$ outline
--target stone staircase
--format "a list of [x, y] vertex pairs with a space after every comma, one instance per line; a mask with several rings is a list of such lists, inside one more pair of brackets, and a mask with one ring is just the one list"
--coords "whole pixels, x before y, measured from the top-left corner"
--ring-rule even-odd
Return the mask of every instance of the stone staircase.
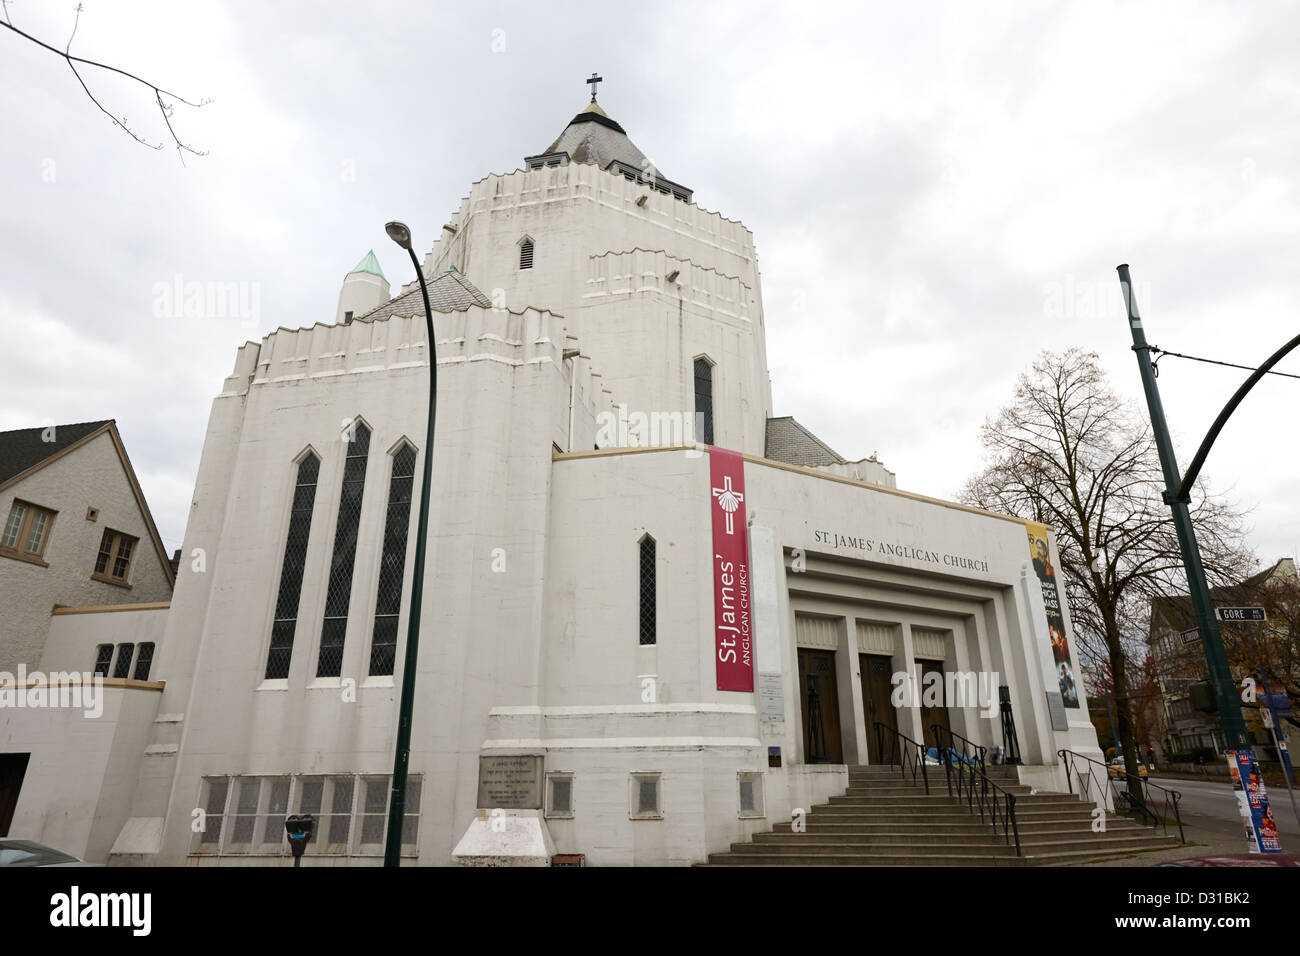
[[948, 796], [943, 767], [929, 766], [931, 793], [927, 795], [920, 780], [913, 784], [909, 773], [905, 779], [896, 767], [849, 767], [849, 787], [846, 793], [809, 810], [804, 820], [805, 832], [793, 832], [791, 823], [778, 824], [771, 832], [756, 834], [750, 843], [733, 843], [728, 851], [709, 854], [708, 866], [996, 866], [1071, 865], [1130, 851], [1170, 848], [1178, 842], [1124, 817], [1107, 814], [1104, 832], [1093, 832], [1092, 804], [1081, 801], [1077, 795], [1041, 791], [1031, 795], [1029, 787], [1018, 784], [1014, 767], [989, 767], [989, 779], [1017, 797], [1016, 812], [1022, 855], [961, 801]]

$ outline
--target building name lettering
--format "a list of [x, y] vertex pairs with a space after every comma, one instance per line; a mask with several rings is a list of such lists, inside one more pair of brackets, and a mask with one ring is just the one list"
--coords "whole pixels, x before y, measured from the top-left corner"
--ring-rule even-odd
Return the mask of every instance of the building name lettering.
[[941, 552], [906, 544], [881, 541], [858, 535], [845, 534], [824, 530], [814, 530], [814, 543], [838, 550], [854, 550], [866, 553], [909, 560], [917, 562], [934, 564], [962, 570], [988, 572], [988, 564], [986, 560], [963, 555]]

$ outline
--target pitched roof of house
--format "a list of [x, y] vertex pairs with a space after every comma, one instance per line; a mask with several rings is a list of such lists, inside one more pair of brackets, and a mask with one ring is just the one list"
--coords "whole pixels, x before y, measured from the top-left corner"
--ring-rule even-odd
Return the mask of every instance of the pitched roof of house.
[[174, 586], [175, 580], [170, 559], [166, 552], [144, 495], [129, 459], [114, 420], [106, 420], [12, 430], [0, 433], [0, 491], [20, 481], [101, 434], [108, 434], [114, 446], [169, 584]]
[[811, 466], [846, 463], [846, 460], [790, 416], [770, 418], [766, 422], [765, 451], [764, 457], [794, 465]]
[[51, 426], [45, 426], [0, 432], [0, 487], [18, 476], [30, 471], [85, 438], [111, 424], [111, 419]]
[[[493, 303], [490, 298], [459, 272], [451, 269], [426, 282], [431, 309], [441, 312], [464, 311], [475, 305], [485, 308], [491, 308]], [[423, 301], [418, 286], [398, 296], [360, 317], [364, 321], [383, 319], [395, 314], [405, 316], [416, 314], [423, 316]]]

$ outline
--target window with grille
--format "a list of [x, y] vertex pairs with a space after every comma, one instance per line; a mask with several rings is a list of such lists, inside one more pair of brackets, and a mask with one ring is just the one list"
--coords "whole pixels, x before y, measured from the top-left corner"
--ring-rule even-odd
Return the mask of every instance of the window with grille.
[[519, 269], [531, 269], [533, 266], [534, 252], [534, 242], [530, 239], [525, 239], [520, 244], [520, 248]]
[[713, 365], [706, 359], [701, 357], [694, 360], [695, 408], [699, 430], [695, 440], [712, 446], [714, 440], [713, 415]]
[[656, 550], [655, 540], [647, 534], [639, 541], [639, 643], [643, 645], [651, 645], [656, 643]]
[[[312, 775], [286, 774], [216, 776], [203, 778], [199, 804], [204, 810], [204, 826], [193, 838], [190, 852], [198, 854], [291, 856], [283, 825], [289, 814], [311, 814], [316, 822], [305, 853], [310, 856], [382, 856], [387, 834], [388, 807], [391, 793], [390, 775]], [[418, 843], [422, 777], [415, 774], [408, 776], [402, 832], [402, 855], [415, 857]]]
[[574, 774], [569, 772], [547, 773], [546, 816], [560, 818], [570, 818], [574, 816], [573, 795]]
[[633, 773], [631, 777], [631, 799], [629, 816], [633, 819], [659, 819], [663, 817], [661, 794], [661, 773]]
[[296, 627], [303, 575], [320, 466], [319, 458], [312, 452], [299, 462], [284, 553], [276, 607], [265, 675], [266, 679], [282, 679], [288, 676]]
[[134, 674], [134, 680], [148, 681], [154, 653], [155, 644], [151, 642], [140, 643], [136, 659]]
[[371, 431], [363, 422], [357, 421], [348, 432], [348, 451], [345, 463], [335, 534], [316, 677], [339, 677], [341, 672], [351, 589]]
[[40, 563], [44, 553], [55, 512], [26, 502], [14, 500], [3, 529], [0, 533], [0, 553]]
[[765, 817], [763, 802], [763, 781], [761, 773], [751, 772], [738, 772], [739, 801], [739, 816], [744, 817]]
[[414, 475], [416, 452], [413, 446], [404, 443], [393, 456], [383, 548], [380, 566], [369, 670], [370, 675], [392, 675], [394, 670]]
[[96, 658], [93, 674], [103, 677], [108, 677], [115, 647], [111, 644], [102, 644], [97, 647]]
[[118, 645], [116, 661], [112, 677], [124, 680], [130, 676], [130, 670], [135, 648], [134, 643], [124, 643]]
[[92, 578], [116, 584], [127, 584], [132, 558], [138, 542], [137, 538], [112, 529], [104, 529], [96, 559]]

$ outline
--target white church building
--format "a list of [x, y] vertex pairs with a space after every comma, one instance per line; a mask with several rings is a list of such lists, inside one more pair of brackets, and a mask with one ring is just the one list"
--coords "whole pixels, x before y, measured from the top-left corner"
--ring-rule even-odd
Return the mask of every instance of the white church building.
[[[846, 789], [850, 766], [879, 763], [877, 724], [933, 746], [934, 723], [986, 746], [1007, 746], [997, 694], [1003, 687], [1015, 722], [1021, 781], [1065, 790], [1056, 752], [1099, 750], [1072, 661], [1069, 619], [1042, 587], [1057, 550], [1049, 533], [1043, 562], [1026, 522], [903, 491], [877, 459], [846, 460], [772, 405], [755, 237], [742, 223], [696, 205], [691, 190], [656, 170], [595, 98], [524, 168], [476, 181], [422, 260], [434, 310], [438, 410], [403, 853], [408, 864], [451, 865], [457, 846], [498, 809], [531, 822], [558, 854], [584, 854], [587, 865], [691, 865]], [[430, 357], [419, 285], [407, 282], [394, 297], [373, 253], [345, 278], [334, 319], [245, 342], [213, 403], [170, 606], [62, 609], [30, 670], [89, 671], [104, 639], [155, 645], [149, 681], [124, 681], [94, 727], [81, 731], [38, 711], [0, 710], [0, 750], [31, 752], [9, 831], [112, 865], [290, 865], [284, 816], [311, 812], [318, 828], [303, 865], [378, 865], [382, 860], [414, 556]], [[895, 676], [934, 674], [969, 676], [981, 699], [892, 705]], [[84, 773], [88, 751], [113, 753]]]

